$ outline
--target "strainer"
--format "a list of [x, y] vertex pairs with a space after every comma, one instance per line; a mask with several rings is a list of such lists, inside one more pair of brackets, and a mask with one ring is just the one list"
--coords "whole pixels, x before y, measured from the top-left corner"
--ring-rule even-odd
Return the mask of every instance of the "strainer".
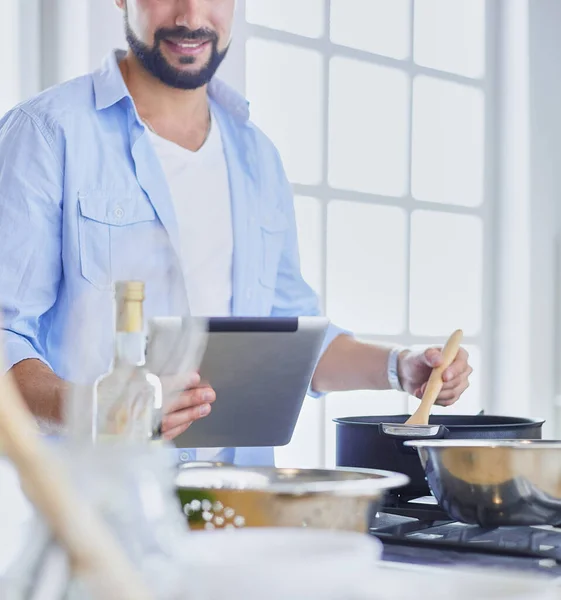
[[286, 469], [263, 467], [245, 468], [228, 466], [202, 467], [194, 468], [181, 468], [176, 479], [177, 491], [191, 529], [231, 529], [245, 527], [304, 527], [366, 531], [372, 515], [380, 508], [387, 490], [403, 486], [409, 481], [407, 477], [397, 473], [369, 470]]

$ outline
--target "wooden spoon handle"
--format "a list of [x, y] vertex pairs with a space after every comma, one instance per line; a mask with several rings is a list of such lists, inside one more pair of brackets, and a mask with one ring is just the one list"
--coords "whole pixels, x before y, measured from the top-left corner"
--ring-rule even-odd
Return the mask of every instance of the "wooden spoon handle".
[[[38, 435], [34, 419], [27, 409], [10, 373], [0, 376], [0, 437], [3, 451], [16, 467], [19, 473], [22, 486], [28, 497], [43, 515], [61, 545], [67, 551], [74, 570], [86, 579], [96, 597], [111, 600], [150, 600], [151, 595], [103, 520], [76, 492], [65, 471]], [[0, 355], [0, 370], [3, 369]]]
[[442, 373], [451, 365], [458, 353], [463, 338], [463, 334], [462, 330], [456, 330], [450, 337], [446, 343], [442, 351], [443, 362], [439, 367], [435, 367], [430, 376], [420, 404], [418, 408], [412, 416], [407, 420], [406, 424], [428, 424], [431, 409], [439, 394], [443, 386]]

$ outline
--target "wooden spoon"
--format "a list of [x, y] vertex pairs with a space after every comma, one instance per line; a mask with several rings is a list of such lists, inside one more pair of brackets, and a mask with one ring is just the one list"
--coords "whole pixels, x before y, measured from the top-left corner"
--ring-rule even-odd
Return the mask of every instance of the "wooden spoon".
[[440, 366], [433, 369], [428, 382], [420, 404], [414, 414], [406, 421], [405, 425], [428, 425], [431, 410], [443, 386], [442, 374], [452, 363], [457, 356], [463, 336], [462, 330], [457, 330], [451, 335], [442, 351], [443, 362]]
[[[19, 473], [22, 487], [30, 500], [43, 515], [58, 541], [67, 552], [74, 571], [86, 581], [94, 597], [105, 600], [150, 600], [151, 595], [104, 521], [78, 494], [65, 470], [40, 437], [34, 420], [26, 407], [12, 376], [8, 373], [0, 377], [0, 436], [3, 453], [13, 462]], [[3, 360], [0, 354], [0, 372], [3, 372]]]

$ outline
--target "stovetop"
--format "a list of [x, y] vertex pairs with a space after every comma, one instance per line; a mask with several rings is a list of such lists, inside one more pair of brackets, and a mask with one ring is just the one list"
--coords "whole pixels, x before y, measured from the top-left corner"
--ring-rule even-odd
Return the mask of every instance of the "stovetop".
[[371, 523], [370, 532], [384, 543], [384, 560], [395, 562], [404, 562], [423, 565], [491, 567], [521, 571], [535, 571], [555, 577], [561, 577], [561, 527], [540, 526], [504, 527], [489, 529], [454, 521], [440, 509], [433, 496], [419, 499], [394, 499], [387, 503], [382, 512], [378, 513]]

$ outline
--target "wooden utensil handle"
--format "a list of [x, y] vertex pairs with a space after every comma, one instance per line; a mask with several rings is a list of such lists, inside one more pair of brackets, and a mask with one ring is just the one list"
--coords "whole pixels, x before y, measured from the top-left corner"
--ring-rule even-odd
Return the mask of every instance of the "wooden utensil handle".
[[442, 373], [451, 365], [458, 353], [463, 336], [462, 330], [457, 330], [449, 338], [442, 351], [442, 363], [439, 367], [435, 367], [432, 371], [426, 386], [420, 405], [412, 416], [406, 421], [406, 425], [424, 425], [428, 424], [431, 409], [439, 394], [443, 386]]
[[428, 405], [430, 408], [434, 404], [444, 384], [442, 380], [442, 375], [447, 368], [453, 363], [458, 353], [464, 335], [461, 329], [457, 329], [450, 337], [442, 350], [442, 363], [439, 367], [435, 367], [430, 375], [425, 392], [421, 401], [421, 405]]
[[450, 366], [455, 359], [460, 349], [461, 344], [463, 337], [463, 330], [456, 330], [450, 337], [442, 350], [443, 364], [436, 368], [443, 371]]
[[442, 376], [445, 370], [452, 364], [458, 353], [463, 338], [463, 334], [462, 330], [457, 330], [449, 338], [442, 351], [442, 355], [443, 363], [438, 367], [434, 368], [429, 378], [422, 400], [422, 404], [427, 404], [432, 407], [443, 386]]

